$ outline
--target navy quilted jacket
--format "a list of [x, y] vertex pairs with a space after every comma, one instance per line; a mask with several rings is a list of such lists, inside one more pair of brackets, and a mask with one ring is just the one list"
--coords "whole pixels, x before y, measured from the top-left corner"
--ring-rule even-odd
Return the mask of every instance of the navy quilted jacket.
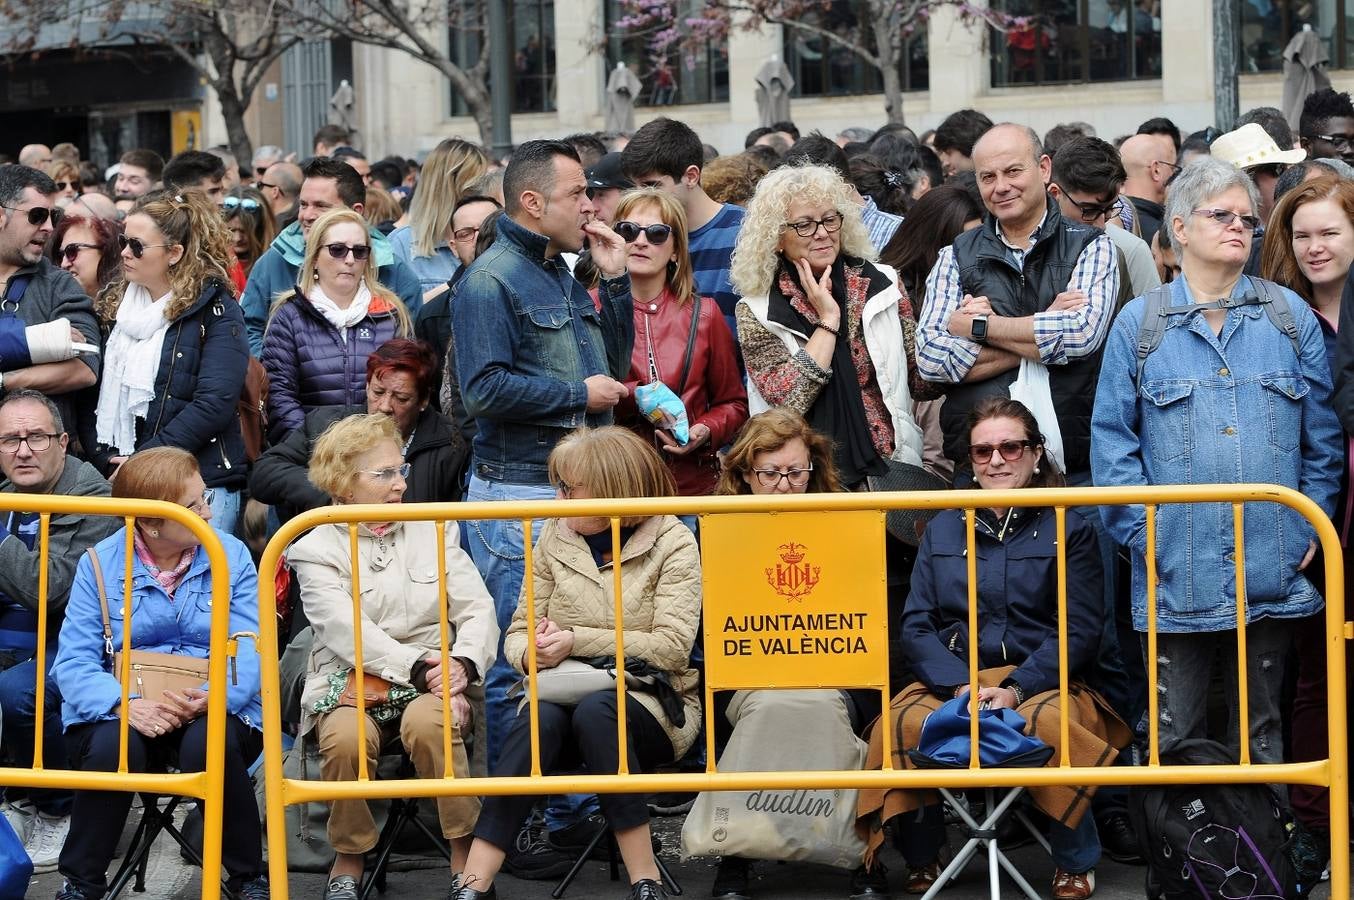
[[348, 330], [348, 342], [298, 290], [292, 297], [273, 314], [265, 334], [261, 359], [269, 377], [268, 417], [270, 440], [279, 444], [293, 431], [303, 426], [306, 414], [319, 407], [366, 405], [366, 365], [368, 356], [383, 343], [397, 336], [399, 322], [392, 307], [379, 296], [373, 297], [368, 315]]

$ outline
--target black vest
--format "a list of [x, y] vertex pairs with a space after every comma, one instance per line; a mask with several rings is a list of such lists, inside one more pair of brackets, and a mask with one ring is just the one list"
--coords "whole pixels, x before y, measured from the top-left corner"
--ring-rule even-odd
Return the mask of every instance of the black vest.
[[[1102, 233], [1099, 229], [1063, 220], [1056, 201], [1048, 197], [1046, 218], [1025, 258], [1023, 272], [1013, 264], [1008, 248], [995, 233], [995, 221], [989, 213], [980, 227], [959, 235], [952, 244], [963, 293], [987, 297], [996, 316], [1025, 317], [1046, 310], [1059, 293], [1067, 289], [1071, 274], [1083, 250]], [[1068, 471], [1073, 473], [1089, 471], [1090, 423], [1103, 346], [1090, 355], [1049, 368], [1051, 396], [1058, 419]], [[974, 383], [962, 383], [949, 388], [940, 412], [947, 456], [957, 462], [965, 458], [968, 441], [967, 418], [974, 405], [987, 396], [1006, 396], [1019, 371], [1012, 369], [990, 379]]]

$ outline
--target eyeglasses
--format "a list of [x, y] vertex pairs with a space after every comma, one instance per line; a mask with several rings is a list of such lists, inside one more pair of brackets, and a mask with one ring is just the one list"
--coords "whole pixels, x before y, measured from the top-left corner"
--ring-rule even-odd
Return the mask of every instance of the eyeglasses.
[[782, 479], [787, 480], [790, 485], [796, 487], [801, 487], [807, 484], [813, 470], [813, 465], [809, 464], [806, 468], [793, 468], [782, 471], [775, 469], [753, 469], [761, 486], [771, 488], [777, 487]]
[[1253, 230], [1259, 226], [1260, 220], [1256, 215], [1239, 214], [1229, 210], [1216, 209], [1192, 209], [1192, 214], [1204, 216], [1211, 219], [1222, 227], [1230, 227], [1238, 218], [1247, 229]]
[[257, 176], [262, 177], [266, 176], [266, 174], [268, 167], [255, 167], [255, 172]]
[[479, 232], [479, 226], [467, 227], [456, 229], [453, 233], [453, 240], [457, 242], [465, 242], [475, 237]]
[[215, 488], [205, 488], [202, 495], [198, 500], [188, 504], [184, 504], [185, 507], [196, 512], [210, 508], [211, 503], [215, 495]]
[[146, 244], [138, 238], [118, 234], [117, 243], [120, 251], [130, 249], [133, 257], [137, 259], [141, 259], [147, 249], [156, 248], [167, 248], [175, 245], [170, 243], [152, 244]]
[[407, 462], [395, 467], [389, 467], [377, 470], [360, 470], [362, 474], [369, 475], [378, 482], [387, 483], [393, 481], [397, 475], [402, 479], [407, 479], [411, 469], [411, 465]]
[[1309, 140], [1317, 139], [1331, 143], [1335, 148], [1348, 148], [1354, 145], [1354, 134], [1316, 134], [1307, 136]]
[[325, 245], [325, 249], [334, 260], [344, 260], [350, 252], [356, 261], [364, 261], [369, 257], [371, 250], [370, 245], [361, 244], [357, 245], [349, 245], [335, 242]]
[[232, 212], [238, 209], [242, 209], [248, 212], [256, 212], [260, 207], [259, 202], [252, 198], [242, 198], [231, 196], [227, 196], [222, 201], [222, 207], [227, 212]]
[[1037, 444], [1032, 440], [1013, 440], [1003, 441], [997, 444], [978, 444], [970, 445], [968, 452], [972, 463], [983, 465], [990, 462], [995, 452], [999, 452], [1002, 458], [1008, 462], [1014, 462], [1019, 460], [1023, 457], [1026, 448], [1033, 448]]
[[1053, 182], [1059, 189], [1068, 202], [1078, 209], [1083, 221], [1090, 222], [1100, 218], [1105, 218], [1117, 214], [1122, 205], [1122, 201], [1118, 198], [1107, 204], [1080, 202], [1072, 199], [1067, 189], [1057, 182]]
[[60, 433], [47, 433], [38, 432], [25, 435], [10, 435], [0, 436], [0, 451], [10, 454], [17, 453], [21, 443], [27, 443], [31, 452], [38, 453], [46, 451], [51, 447], [54, 440], [60, 437]]
[[1172, 170], [1172, 176], [1182, 171], [1183, 167], [1175, 163], [1173, 163], [1163, 160], [1154, 160], [1152, 164], [1160, 164], [1166, 166]]
[[64, 191], [68, 188], [74, 190], [78, 190], [80, 186], [79, 182], [55, 181], [55, 185], [58, 192]]
[[811, 219], [785, 223], [781, 229], [793, 229], [798, 236], [808, 238], [816, 234], [820, 225], [825, 232], [830, 234], [839, 231], [844, 221], [843, 216], [839, 213], [831, 213], [818, 220]]
[[0, 204], [0, 208], [16, 212], [25, 212], [29, 225], [40, 227], [50, 219], [54, 227], [60, 220], [62, 212], [59, 208], [35, 207], [24, 210], [18, 208]]
[[66, 262], [73, 264], [83, 250], [90, 249], [100, 250], [98, 245], [83, 243], [73, 242], [62, 247], [59, 252]]
[[673, 231], [671, 226], [664, 224], [654, 224], [647, 226], [641, 226], [633, 222], [622, 220], [612, 226], [614, 231], [628, 243], [634, 242], [642, 232], [650, 244], [657, 246], [666, 243]]
[[260, 189], [268, 188], [281, 191], [277, 185], [265, 182], [265, 181], [260, 180], [256, 182], [256, 186]]

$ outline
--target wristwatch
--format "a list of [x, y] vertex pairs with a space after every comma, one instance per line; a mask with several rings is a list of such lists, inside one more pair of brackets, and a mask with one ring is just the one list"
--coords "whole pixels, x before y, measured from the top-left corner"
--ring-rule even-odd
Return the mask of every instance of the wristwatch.
[[979, 315], [973, 317], [971, 321], [971, 339], [978, 344], [986, 344], [988, 333], [988, 319], [986, 315]]

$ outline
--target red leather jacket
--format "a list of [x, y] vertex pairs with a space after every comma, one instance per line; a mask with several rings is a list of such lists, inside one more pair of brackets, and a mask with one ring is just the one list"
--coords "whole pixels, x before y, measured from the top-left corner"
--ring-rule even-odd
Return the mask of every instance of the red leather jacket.
[[[690, 455], [678, 456], [659, 450], [668, 463], [682, 496], [712, 495], [717, 482], [718, 464], [714, 451], [728, 443], [748, 418], [747, 397], [737, 363], [735, 341], [726, 321], [711, 298], [700, 298], [698, 330], [685, 389], [681, 393], [690, 424], [704, 423], [711, 431], [710, 440]], [[650, 336], [660, 379], [677, 394], [690, 332], [692, 304], [679, 304], [667, 289], [655, 303], [634, 302], [635, 340], [626, 385], [630, 393], [615, 409], [616, 422], [631, 428], [647, 439], [655, 440], [653, 427], [639, 414], [633, 398], [636, 385], [649, 382], [648, 351]]]

